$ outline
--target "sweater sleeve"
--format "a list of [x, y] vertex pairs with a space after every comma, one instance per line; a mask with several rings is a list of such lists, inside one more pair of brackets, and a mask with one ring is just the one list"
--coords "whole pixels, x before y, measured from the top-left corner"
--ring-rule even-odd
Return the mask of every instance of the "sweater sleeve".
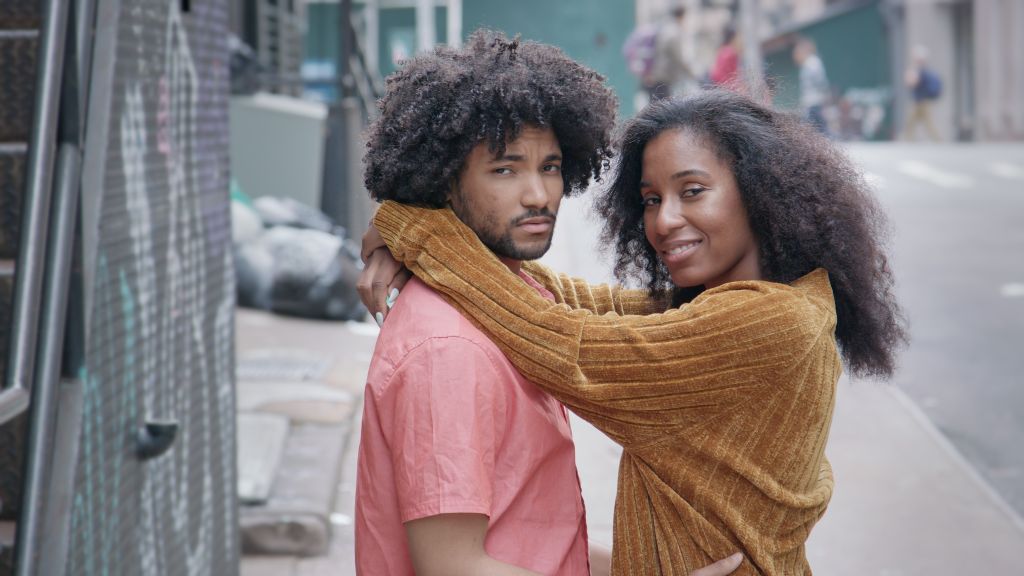
[[587, 310], [596, 314], [615, 313], [621, 315], [643, 315], [665, 311], [670, 303], [670, 297], [660, 298], [651, 296], [647, 290], [636, 290], [605, 284], [590, 284], [585, 280], [558, 273], [537, 262], [525, 262], [522, 269], [546, 288], [555, 296], [556, 302], [565, 304], [571, 308]]
[[757, 388], [784, 382], [787, 371], [823, 337], [830, 337], [835, 320], [792, 287], [766, 282], [733, 282], [708, 291], [684, 307], [646, 316], [601, 314], [550, 302], [516, 278], [449, 209], [428, 210], [385, 201], [373, 221], [395, 256], [488, 334], [526, 378], [547, 391], [625, 447], [645, 444], [664, 437], [667, 428], [685, 429], [749, 399]]

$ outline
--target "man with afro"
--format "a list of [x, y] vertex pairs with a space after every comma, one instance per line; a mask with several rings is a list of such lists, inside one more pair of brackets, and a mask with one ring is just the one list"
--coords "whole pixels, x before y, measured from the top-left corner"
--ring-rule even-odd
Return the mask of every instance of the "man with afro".
[[[368, 374], [359, 456], [356, 503], [356, 562], [360, 575], [456, 574], [538, 574], [585, 575], [590, 573], [585, 516], [567, 413], [562, 405], [524, 379], [491, 341], [442, 298], [415, 278], [406, 284], [383, 325]], [[520, 262], [538, 258], [548, 250], [561, 197], [582, 192], [606, 165], [617, 101], [600, 75], [578, 64], [552, 46], [509, 39], [495, 32], [477, 31], [460, 50], [444, 46], [413, 58], [387, 80], [387, 92], [379, 103], [380, 114], [368, 131], [364, 181], [373, 198], [432, 207], [451, 206], [495, 254], [542, 294], [547, 292], [520, 268]], [[610, 558], [606, 551], [594, 558], [594, 573], [607, 572]]]

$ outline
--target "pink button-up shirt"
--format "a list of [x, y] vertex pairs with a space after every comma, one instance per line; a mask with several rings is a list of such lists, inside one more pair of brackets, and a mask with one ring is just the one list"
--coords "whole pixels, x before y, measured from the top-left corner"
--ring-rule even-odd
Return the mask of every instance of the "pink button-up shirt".
[[[414, 278], [405, 287], [380, 333], [367, 379], [359, 454], [356, 499], [356, 571], [364, 576], [413, 575], [403, 522], [445, 513], [480, 513], [490, 517], [484, 548], [495, 559], [548, 575], [587, 575], [589, 571], [584, 507], [574, 460], [574, 448], [566, 412], [562, 405], [524, 379], [492, 342], [436, 293]], [[550, 297], [533, 279], [521, 273], [522, 279]]]

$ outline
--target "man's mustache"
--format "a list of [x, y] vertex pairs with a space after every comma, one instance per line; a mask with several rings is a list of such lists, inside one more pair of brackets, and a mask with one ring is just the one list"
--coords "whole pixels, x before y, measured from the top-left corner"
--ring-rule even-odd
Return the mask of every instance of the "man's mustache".
[[557, 220], [557, 214], [546, 208], [539, 210], [531, 210], [513, 219], [510, 225], [515, 226], [519, 224], [523, 221], [531, 218], [546, 217], [551, 218], [553, 222]]

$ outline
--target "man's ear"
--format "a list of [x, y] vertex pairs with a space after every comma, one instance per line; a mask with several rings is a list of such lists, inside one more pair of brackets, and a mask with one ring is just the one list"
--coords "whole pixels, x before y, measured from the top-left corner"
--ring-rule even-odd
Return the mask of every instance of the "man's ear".
[[448, 192], [446, 198], [446, 205], [451, 208], [452, 205], [452, 198], [458, 195], [458, 183], [457, 178], [453, 177], [449, 179], [448, 186]]

